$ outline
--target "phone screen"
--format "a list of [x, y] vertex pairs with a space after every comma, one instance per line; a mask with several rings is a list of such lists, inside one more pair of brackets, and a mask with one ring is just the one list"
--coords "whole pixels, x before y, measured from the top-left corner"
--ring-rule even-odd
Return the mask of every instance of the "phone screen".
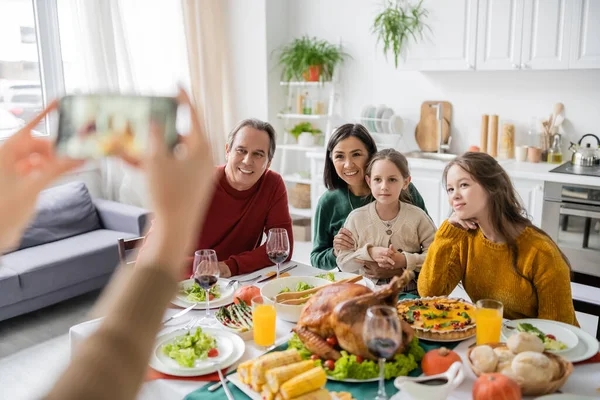
[[158, 97], [111, 94], [95, 94], [93, 95], [76, 95], [63, 97], [60, 102], [57, 147], [57, 153], [76, 159], [96, 159], [124, 153], [133, 158], [138, 159], [142, 157], [147, 148], [151, 124], [156, 124], [163, 133], [165, 141], [171, 150], [176, 144], [178, 139], [176, 129], [177, 103], [174, 97]]

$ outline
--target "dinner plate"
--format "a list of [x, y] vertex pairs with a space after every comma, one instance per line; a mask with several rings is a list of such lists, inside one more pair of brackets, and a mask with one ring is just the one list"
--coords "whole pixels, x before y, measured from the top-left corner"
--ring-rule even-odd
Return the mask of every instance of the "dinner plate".
[[[150, 366], [157, 371], [170, 375], [183, 377], [190, 376], [198, 376], [207, 374], [217, 371], [217, 366], [222, 369], [227, 368], [239, 360], [244, 353], [245, 349], [245, 343], [241, 338], [233, 333], [214, 328], [202, 327], [203, 332], [216, 338], [219, 355], [215, 357], [204, 360], [196, 360], [195, 364], [192, 368], [180, 366], [177, 362], [166, 355], [162, 351], [163, 345], [167, 344], [177, 336], [184, 335], [187, 330], [177, 330], [158, 336], [155, 342], [155, 347], [150, 360]], [[196, 328], [191, 328], [194, 333]], [[217, 365], [213, 364], [215, 361]]]
[[[557, 354], [561, 354], [569, 351], [576, 347], [579, 341], [579, 339], [577, 335], [571, 331], [554, 323], [553, 321], [543, 320], [538, 320], [530, 324], [537, 328], [545, 334], [550, 334], [555, 336], [557, 340], [565, 344], [567, 348], [560, 350], [545, 350]], [[509, 321], [503, 324], [502, 329], [502, 337], [503, 341], [507, 341], [509, 337], [519, 332], [516, 328], [517, 324]], [[508, 326], [516, 327], [514, 329], [509, 329]]]
[[384, 122], [387, 123], [387, 121], [382, 121], [384, 113], [389, 109], [386, 105], [382, 104], [376, 108], [375, 114], [375, 118], [377, 118], [377, 121], [373, 121], [375, 122], [376, 133], [385, 133], [384, 126], [383, 128]]
[[[593, 336], [579, 328], [562, 322], [537, 319], [522, 319], [518, 320], [513, 320], [508, 323], [514, 327], [518, 323], [529, 323], [537, 327], [540, 322], [550, 323], [569, 330], [578, 336], [578, 342], [576, 346], [568, 351], [562, 352], [559, 355], [568, 361], [573, 362], [583, 361], [592, 357], [599, 351], [599, 342]], [[510, 331], [503, 327], [502, 335], [505, 340], [506, 338], [505, 330]], [[546, 333], [541, 327], [539, 329]]]
[[[216, 308], [233, 303], [233, 296], [236, 288], [235, 285], [227, 286], [231, 279], [219, 278], [217, 285], [219, 285], [221, 289], [221, 298], [210, 300], [210, 308]], [[195, 283], [193, 279], [188, 279], [179, 283], [179, 289], [176, 297], [170, 301], [174, 304], [186, 308], [195, 302], [188, 300], [185, 294], [180, 290], [188, 288]], [[199, 302], [193, 309], [206, 309], [206, 302]]]
[[389, 123], [389, 121], [392, 117], [394, 115], [394, 111], [390, 108], [386, 108], [380, 118], [381, 118], [385, 121], [380, 121], [381, 127], [383, 133], [391, 133]]
[[423, 338], [416, 336], [418, 337], [420, 341], [432, 342], [441, 343], [450, 343], [455, 342], [453, 343], [460, 342], [472, 338], [476, 336], [476, 332], [471, 335], [460, 339], [451, 339], [453, 340], [447, 339], [437, 339]]
[[[252, 390], [250, 386], [243, 383], [240, 378], [237, 372], [227, 376], [227, 379], [234, 385], [238, 388], [252, 400], [262, 400], [263, 398], [261, 394]], [[336, 400], [338, 399], [334, 394], [331, 397], [332, 400]]]
[[[349, 272], [337, 271], [339, 272], [329, 271], [334, 274], [335, 280], [336, 282], [343, 279], [350, 278], [356, 276], [358, 276], [358, 274], [350, 273]], [[369, 288], [373, 290], [375, 290], [375, 285], [370, 279], [362, 277], [364, 278], [356, 283], [360, 284]], [[321, 277], [321, 275], [325, 275], [329, 272], [325, 272], [325, 273], [317, 275], [317, 277]], [[326, 279], [328, 278], [323, 278]]]

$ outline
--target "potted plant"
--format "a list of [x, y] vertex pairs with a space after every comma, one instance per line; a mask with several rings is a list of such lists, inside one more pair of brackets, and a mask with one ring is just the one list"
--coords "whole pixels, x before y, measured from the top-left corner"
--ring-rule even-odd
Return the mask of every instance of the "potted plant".
[[331, 81], [335, 67], [344, 61], [349, 55], [342, 51], [341, 48], [326, 41], [306, 35], [296, 39], [279, 49], [279, 65], [283, 66], [282, 77], [285, 81], [295, 80], [318, 81]]
[[414, 6], [408, 0], [387, 0], [386, 8], [376, 16], [372, 29], [372, 31], [377, 37], [377, 44], [383, 42], [383, 51], [387, 59], [388, 50], [392, 52], [394, 56], [395, 67], [398, 68], [398, 59], [401, 54], [404, 54], [405, 47], [411, 36], [416, 42], [423, 38], [423, 31], [431, 28], [423, 21], [428, 17], [428, 12], [422, 5], [423, 0], [419, 0]]
[[313, 128], [311, 122], [302, 122], [295, 125], [289, 132], [293, 136], [294, 136], [298, 144], [304, 146], [310, 146], [315, 144], [315, 136], [321, 134], [321, 130]]

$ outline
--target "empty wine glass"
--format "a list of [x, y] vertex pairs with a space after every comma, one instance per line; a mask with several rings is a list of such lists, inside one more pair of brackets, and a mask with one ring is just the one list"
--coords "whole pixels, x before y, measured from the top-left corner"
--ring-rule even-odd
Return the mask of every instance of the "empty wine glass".
[[194, 264], [194, 272], [193, 274], [195, 282], [206, 292], [206, 314], [202, 321], [205, 324], [210, 325], [217, 322], [210, 310], [210, 290], [218, 281], [220, 274], [219, 264], [215, 250], [209, 249], [195, 251]]
[[289, 255], [290, 245], [287, 230], [283, 228], [273, 228], [269, 230], [266, 246], [267, 255], [271, 261], [277, 265], [277, 278], [279, 278], [280, 272], [280, 264], [287, 259]]
[[380, 371], [378, 392], [375, 400], [387, 400], [388, 398], [385, 390], [384, 375], [384, 368], [386, 359], [391, 358], [397, 350], [402, 340], [402, 334], [401, 327], [397, 312], [395, 308], [390, 306], [372, 306], [367, 311], [365, 321], [363, 325], [363, 338], [369, 351], [379, 359], [379, 367]]

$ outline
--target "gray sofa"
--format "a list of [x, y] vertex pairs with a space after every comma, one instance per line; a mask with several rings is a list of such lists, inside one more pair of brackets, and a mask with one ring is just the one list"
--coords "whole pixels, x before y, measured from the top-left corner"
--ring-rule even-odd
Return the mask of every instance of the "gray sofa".
[[41, 308], [102, 287], [107, 283], [118, 263], [117, 239], [136, 237], [142, 234], [149, 211], [137, 207], [100, 199], [92, 199], [84, 183], [74, 182], [42, 191], [38, 201], [36, 217], [25, 233], [18, 249], [3, 256], [0, 260], [0, 321]]

